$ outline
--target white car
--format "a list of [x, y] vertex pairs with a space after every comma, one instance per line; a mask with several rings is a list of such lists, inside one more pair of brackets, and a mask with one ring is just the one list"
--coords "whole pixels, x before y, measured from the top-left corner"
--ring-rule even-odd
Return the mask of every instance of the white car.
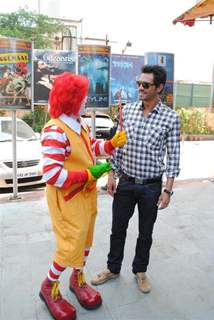
[[[96, 138], [99, 139], [107, 139], [111, 138], [111, 133], [113, 129], [114, 125], [114, 123], [109, 115], [102, 113], [96, 112], [95, 124], [96, 128]], [[88, 126], [89, 126], [90, 129], [92, 125], [92, 122], [91, 113], [87, 113], [83, 115], [82, 116]]]
[[[18, 186], [30, 186], [44, 183], [43, 182], [42, 177], [42, 156], [40, 140], [38, 136], [34, 132], [28, 124], [22, 120], [17, 118], [17, 172]], [[13, 180], [12, 139], [12, 119], [8, 117], [0, 117], [0, 183], [0, 188], [8, 188], [13, 186]]]

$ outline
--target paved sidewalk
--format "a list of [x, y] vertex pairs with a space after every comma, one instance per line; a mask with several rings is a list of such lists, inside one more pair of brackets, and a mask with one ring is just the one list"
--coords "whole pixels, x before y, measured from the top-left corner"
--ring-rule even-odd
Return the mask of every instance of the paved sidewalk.
[[[121, 276], [117, 279], [98, 287], [103, 297], [103, 306], [96, 311], [86, 311], [77, 302], [76, 297], [68, 290], [68, 279], [70, 270], [66, 270], [62, 277], [61, 292], [77, 307], [77, 320], [214, 320], [214, 252], [213, 248], [214, 238], [214, 183], [207, 180], [201, 182], [187, 183], [177, 183], [171, 204], [168, 209], [160, 211], [154, 232], [154, 241], [151, 253], [151, 261], [148, 274], [152, 282], [153, 288], [151, 293], [146, 295], [138, 291], [135, 280], [131, 272], [131, 264], [133, 256], [137, 232], [137, 213], [131, 220], [128, 232], [123, 266]], [[23, 193], [20, 201], [9, 201], [6, 194], [0, 196], [0, 320], [47, 320], [52, 319], [43, 303], [39, 299], [38, 294], [41, 281], [45, 277], [51, 261], [54, 247], [54, 241], [43, 190], [35, 190], [29, 193]], [[109, 247], [109, 237], [111, 221], [111, 198], [105, 193], [99, 192], [98, 205], [99, 213], [96, 226], [94, 245], [88, 260], [86, 271], [87, 279], [90, 280], [92, 276], [104, 268]]]

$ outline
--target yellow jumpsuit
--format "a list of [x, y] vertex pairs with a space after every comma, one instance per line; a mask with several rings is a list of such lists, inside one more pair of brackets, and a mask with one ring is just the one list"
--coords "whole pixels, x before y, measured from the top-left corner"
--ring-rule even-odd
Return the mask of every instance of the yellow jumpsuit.
[[[93, 234], [97, 210], [97, 192], [95, 182], [91, 189], [84, 191], [84, 184], [78, 184], [73, 184], [70, 188], [63, 190], [58, 187], [47, 184], [46, 195], [54, 232], [56, 236], [56, 251], [54, 259], [58, 264], [67, 267], [82, 268], [84, 264], [84, 249], [92, 246]], [[81, 127], [81, 135], [78, 134], [70, 128], [59, 119], [51, 119], [46, 125], [46, 127], [54, 124], [61, 128], [65, 133], [70, 143], [72, 149], [68, 158], [64, 163], [64, 168], [68, 170], [83, 170], [94, 164], [94, 159], [91, 147], [88, 133], [85, 129]]]

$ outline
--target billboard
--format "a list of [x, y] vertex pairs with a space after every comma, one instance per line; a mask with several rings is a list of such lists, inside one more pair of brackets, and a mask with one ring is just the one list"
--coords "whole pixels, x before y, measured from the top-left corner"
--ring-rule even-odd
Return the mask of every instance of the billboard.
[[167, 79], [164, 91], [162, 95], [162, 102], [171, 107], [173, 107], [173, 101], [174, 81], [174, 54], [170, 53], [152, 52], [148, 52], [146, 53], [145, 54], [145, 63], [148, 64], [152, 65], [156, 64], [161, 66], [165, 68], [167, 73]]
[[0, 38], [0, 109], [8, 110], [25, 109], [31, 109], [32, 103], [32, 90], [31, 86], [32, 78], [32, 43], [24, 40], [9, 38]]
[[101, 109], [109, 107], [109, 94], [110, 72], [110, 46], [86, 45], [78, 45], [78, 73], [84, 75], [89, 79], [90, 83], [87, 102], [86, 107], [88, 108]]
[[34, 74], [34, 104], [48, 104], [49, 93], [52, 87], [53, 82], [56, 77], [63, 72], [67, 71], [75, 73], [76, 67], [76, 58], [75, 52], [62, 50], [35, 49], [33, 54]]
[[141, 69], [144, 63], [144, 56], [115, 54], [112, 54], [111, 59], [111, 105], [118, 104], [120, 95], [121, 97], [121, 102], [124, 103], [135, 102], [138, 98], [138, 91], [136, 85], [136, 77], [141, 73]]

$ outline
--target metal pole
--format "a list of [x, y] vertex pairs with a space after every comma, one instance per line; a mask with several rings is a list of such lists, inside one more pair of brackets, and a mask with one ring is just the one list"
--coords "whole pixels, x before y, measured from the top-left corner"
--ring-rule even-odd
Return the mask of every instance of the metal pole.
[[80, 30], [80, 44], [82, 44], [83, 40], [83, 18], [81, 18], [80, 21], [81, 21]]
[[[97, 110], [93, 109], [91, 111], [91, 128], [93, 137], [96, 139], [96, 111]], [[96, 163], [96, 156], [94, 153], [94, 163]]]
[[92, 127], [91, 125], [92, 133], [93, 137], [96, 138], [96, 112], [94, 108], [91, 112], [91, 116], [92, 120], [91, 118], [92, 122]]
[[18, 196], [17, 176], [17, 159], [16, 154], [17, 156], [16, 145], [17, 128], [16, 123], [16, 110], [13, 110], [12, 113], [12, 147], [13, 165], [13, 195], [8, 199], [12, 200], [16, 200], [22, 198]]

